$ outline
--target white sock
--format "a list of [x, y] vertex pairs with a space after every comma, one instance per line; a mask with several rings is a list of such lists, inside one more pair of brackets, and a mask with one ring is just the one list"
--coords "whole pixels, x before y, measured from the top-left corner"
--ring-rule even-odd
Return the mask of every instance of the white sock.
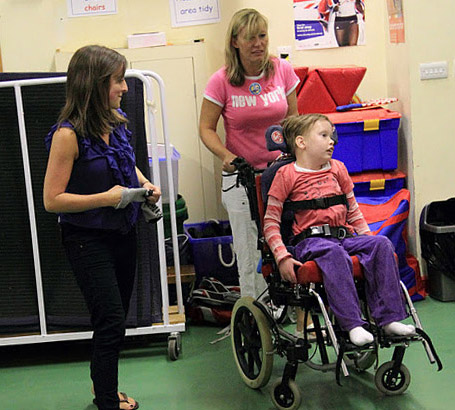
[[359, 326], [354, 328], [349, 331], [349, 337], [352, 343], [358, 346], [362, 346], [369, 343], [372, 343], [374, 339], [373, 335], [362, 327], [360, 326]]
[[409, 325], [398, 322], [391, 322], [383, 327], [385, 333], [390, 336], [394, 335], [399, 336], [407, 336], [415, 334], [415, 328], [413, 325]]

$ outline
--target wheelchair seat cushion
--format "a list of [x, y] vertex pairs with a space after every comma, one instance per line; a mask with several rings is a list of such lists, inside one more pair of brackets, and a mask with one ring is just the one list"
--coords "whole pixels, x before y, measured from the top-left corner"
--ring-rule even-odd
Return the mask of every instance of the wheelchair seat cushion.
[[[322, 283], [323, 281], [322, 273], [315, 261], [307, 261], [297, 270], [296, 275], [297, 279], [297, 283], [306, 285], [310, 283]], [[353, 265], [353, 275], [355, 279], [363, 279], [363, 271], [357, 256], [351, 256], [352, 261]]]

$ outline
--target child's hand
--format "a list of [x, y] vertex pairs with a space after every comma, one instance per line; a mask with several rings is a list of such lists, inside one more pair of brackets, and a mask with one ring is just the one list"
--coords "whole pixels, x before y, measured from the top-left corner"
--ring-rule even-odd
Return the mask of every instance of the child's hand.
[[291, 257], [287, 257], [280, 261], [279, 265], [278, 266], [281, 277], [283, 280], [288, 281], [292, 283], [297, 283], [297, 281], [295, 273], [295, 266], [302, 266], [302, 263], [296, 260]]

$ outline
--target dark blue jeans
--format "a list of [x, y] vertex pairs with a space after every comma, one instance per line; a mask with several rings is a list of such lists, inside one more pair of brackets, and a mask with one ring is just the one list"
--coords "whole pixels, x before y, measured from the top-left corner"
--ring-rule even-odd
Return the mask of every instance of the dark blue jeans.
[[65, 225], [62, 228], [63, 243], [78, 284], [86, 301], [88, 309], [90, 313], [93, 330], [93, 350], [91, 362], [91, 376], [94, 386], [98, 408], [104, 410], [119, 410], [118, 387], [118, 368], [119, 352], [125, 336], [125, 322], [133, 287], [136, 267], [136, 235], [134, 227], [128, 234], [122, 234], [117, 232], [83, 229]]

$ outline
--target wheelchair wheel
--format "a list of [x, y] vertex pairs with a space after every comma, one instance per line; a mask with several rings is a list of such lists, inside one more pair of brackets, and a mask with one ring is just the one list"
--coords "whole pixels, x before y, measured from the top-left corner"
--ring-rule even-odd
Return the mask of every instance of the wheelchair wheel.
[[354, 368], [359, 372], [363, 372], [365, 371], [374, 365], [377, 359], [377, 353], [373, 351], [367, 351], [365, 352], [348, 354], [347, 356], [353, 363]]
[[271, 333], [267, 319], [263, 312], [253, 304], [254, 300], [252, 297], [243, 297], [236, 302], [233, 310], [231, 322], [231, 338], [234, 357], [240, 374], [243, 380], [250, 388], [259, 389], [267, 384], [271, 375], [273, 364], [273, 350]]
[[273, 404], [275, 405], [275, 407], [281, 410], [293, 410], [298, 409], [301, 403], [301, 395], [300, 390], [295, 381], [291, 379], [288, 381], [288, 385], [283, 384], [281, 378], [278, 378], [272, 385], [271, 395]]
[[392, 361], [388, 361], [379, 367], [376, 373], [375, 378], [375, 384], [378, 390], [383, 393], [387, 395], [399, 395], [403, 393], [408, 387], [410, 383], [411, 379], [410, 372], [404, 364], [401, 364], [398, 372], [393, 370], [394, 362]]

